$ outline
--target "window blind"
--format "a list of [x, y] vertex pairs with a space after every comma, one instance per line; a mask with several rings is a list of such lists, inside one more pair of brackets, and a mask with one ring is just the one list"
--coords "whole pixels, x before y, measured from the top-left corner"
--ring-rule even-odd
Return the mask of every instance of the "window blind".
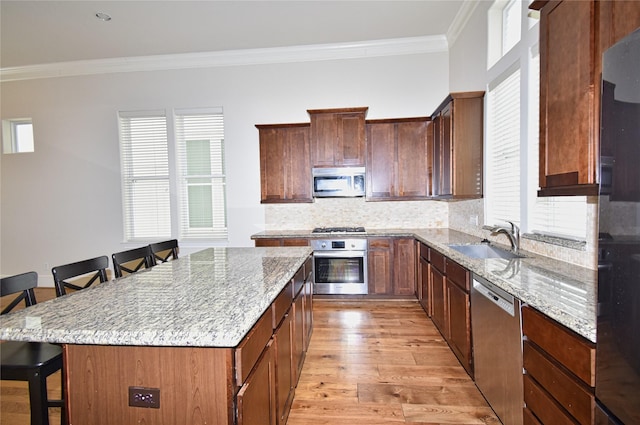
[[226, 239], [227, 235], [224, 148], [224, 123], [221, 109], [193, 111], [176, 111], [175, 119], [179, 194], [180, 238], [188, 238]]
[[166, 117], [163, 111], [143, 113], [119, 113], [119, 126], [120, 138], [125, 236], [126, 240], [145, 239], [171, 236], [169, 170], [166, 123]]
[[485, 203], [486, 217], [485, 223], [490, 225], [509, 220], [520, 224], [520, 69], [511, 70], [490, 85], [488, 97], [487, 139], [486, 158], [487, 165], [486, 178], [486, 199]]

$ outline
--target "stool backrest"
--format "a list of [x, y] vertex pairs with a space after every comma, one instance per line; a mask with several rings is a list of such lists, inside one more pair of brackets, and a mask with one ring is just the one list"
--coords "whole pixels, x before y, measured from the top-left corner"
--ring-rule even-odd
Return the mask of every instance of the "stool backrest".
[[[52, 268], [52, 272], [56, 291], [56, 296], [61, 296], [66, 295], [66, 289], [81, 290], [89, 287], [98, 280], [101, 284], [108, 280], [107, 274], [108, 260], [107, 255], [59, 266]], [[72, 281], [68, 280], [73, 278], [79, 278]], [[83, 285], [80, 284], [83, 281]]]
[[175, 239], [165, 241], [151, 244], [150, 245], [151, 250], [154, 256], [154, 260], [156, 264], [166, 262], [172, 259], [178, 259], [178, 241]]
[[145, 268], [150, 268], [155, 265], [153, 254], [149, 245], [112, 254], [113, 265], [116, 278], [122, 277], [125, 274], [131, 274]]
[[38, 276], [36, 272], [32, 271], [21, 274], [3, 278], [0, 281], [0, 296], [4, 297], [5, 296], [19, 293], [19, 295], [4, 308], [0, 313], [3, 315], [14, 309], [20, 302], [24, 300], [26, 308], [36, 304], [34, 289], [37, 285]]

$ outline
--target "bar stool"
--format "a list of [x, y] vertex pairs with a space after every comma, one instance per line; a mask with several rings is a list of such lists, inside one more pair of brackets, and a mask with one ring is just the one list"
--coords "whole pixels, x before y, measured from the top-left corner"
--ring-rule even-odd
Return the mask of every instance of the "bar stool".
[[[66, 414], [63, 400], [48, 400], [47, 389], [47, 377], [63, 368], [62, 350], [60, 346], [42, 342], [5, 341], [0, 344], [0, 374], [2, 380], [28, 381], [29, 387], [31, 425], [49, 425], [48, 407], [61, 407], [61, 424], [66, 424]], [[26, 307], [36, 304], [34, 289], [37, 285], [37, 272], [28, 272], [21, 274], [4, 278], [0, 282], [0, 296], [3, 296], [20, 293], [0, 314], [8, 313], [24, 300]], [[62, 390], [64, 393], [64, 377], [62, 383]]]

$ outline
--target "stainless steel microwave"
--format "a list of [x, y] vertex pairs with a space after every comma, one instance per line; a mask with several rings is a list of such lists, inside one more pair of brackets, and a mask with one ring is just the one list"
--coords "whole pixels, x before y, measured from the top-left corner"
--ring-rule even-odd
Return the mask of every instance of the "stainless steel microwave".
[[365, 196], [365, 167], [341, 167], [339, 168], [315, 168], [312, 170], [313, 184], [313, 197], [361, 197]]

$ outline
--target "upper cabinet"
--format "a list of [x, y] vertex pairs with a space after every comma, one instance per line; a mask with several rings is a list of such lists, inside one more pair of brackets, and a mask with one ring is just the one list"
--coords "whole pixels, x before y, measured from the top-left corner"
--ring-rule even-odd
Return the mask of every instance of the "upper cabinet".
[[432, 116], [433, 126], [433, 196], [444, 198], [482, 198], [483, 190], [482, 178], [483, 172], [483, 129], [484, 109], [483, 104], [484, 92], [467, 92], [451, 93], [436, 110]]
[[311, 185], [310, 144], [310, 124], [282, 124], [280, 125], [256, 125], [259, 131], [260, 149], [261, 203], [300, 202], [312, 202]]
[[367, 147], [366, 169], [367, 173], [367, 200], [392, 200], [427, 199], [431, 194], [431, 156], [433, 140], [433, 134], [431, 130], [431, 120], [427, 117], [415, 118], [380, 120], [371, 120], [366, 122]]
[[539, 196], [572, 195], [596, 195], [598, 191], [598, 171], [600, 112], [601, 59], [603, 51], [640, 25], [640, 4], [636, 1], [534, 1], [530, 7], [541, 11], [540, 30], [540, 143]]
[[355, 108], [308, 110], [311, 122], [311, 167], [365, 166], [365, 118], [368, 107]]

